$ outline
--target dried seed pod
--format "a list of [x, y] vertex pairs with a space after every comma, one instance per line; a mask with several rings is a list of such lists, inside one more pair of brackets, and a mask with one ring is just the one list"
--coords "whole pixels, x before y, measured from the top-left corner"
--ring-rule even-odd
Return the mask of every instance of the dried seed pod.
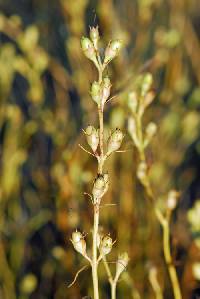
[[71, 240], [75, 250], [84, 256], [86, 255], [86, 243], [84, 239], [84, 237], [82, 233], [78, 231], [76, 231], [72, 233], [72, 238]]
[[98, 130], [96, 130], [93, 126], [89, 125], [85, 130], [85, 133], [87, 141], [89, 145], [92, 149], [94, 153], [96, 152], [99, 142], [99, 135]]
[[94, 46], [92, 42], [89, 38], [85, 37], [82, 37], [81, 40], [81, 47], [84, 53], [87, 58], [93, 61], [96, 61], [96, 54]]
[[110, 236], [104, 236], [101, 240], [99, 248], [100, 252], [103, 256], [109, 254], [111, 252], [113, 244], [112, 239]]
[[157, 131], [157, 125], [155, 123], [151, 122], [147, 125], [146, 130], [145, 134], [146, 133], [144, 144], [145, 147], [150, 143], [153, 137], [156, 133]]
[[129, 93], [128, 98], [128, 106], [133, 114], [135, 114], [137, 112], [138, 104], [138, 98], [136, 92], [132, 91], [134, 92]]
[[137, 176], [141, 183], [144, 185], [146, 184], [147, 176], [147, 164], [143, 161], [139, 163], [137, 171]]
[[118, 280], [120, 275], [121, 275], [121, 274], [126, 268], [128, 264], [129, 258], [128, 253], [126, 252], [123, 253], [118, 256], [118, 258], [116, 266], [116, 280]]
[[146, 95], [150, 88], [152, 84], [153, 80], [153, 78], [151, 74], [150, 73], [146, 73], [143, 78], [141, 86], [141, 95], [144, 96]]
[[145, 109], [151, 104], [155, 97], [155, 92], [153, 90], [149, 90], [151, 91], [148, 91], [144, 98], [143, 103], [143, 109]]
[[135, 118], [131, 117], [129, 117], [128, 120], [128, 131], [133, 140], [136, 147], [139, 148], [140, 145], [137, 132], [137, 128]]
[[102, 88], [100, 84], [98, 82], [94, 81], [91, 86], [91, 90], [90, 93], [93, 100], [94, 100], [99, 106], [102, 98]]
[[109, 97], [110, 95], [111, 83], [109, 77], [105, 77], [104, 79], [103, 77], [102, 88], [102, 104], [104, 105]]
[[177, 201], [179, 197], [179, 192], [176, 191], [176, 190], [172, 190], [168, 193], [167, 202], [167, 207], [169, 210], [173, 210], [175, 209], [177, 205]]
[[119, 150], [120, 147], [122, 143], [122, 141], [124, 137], [124, 136], [121, 130], [117, 128], [116, 129], [110, 136], [108, 140], [108, 155], [115, 151]]
[[97, 178], [95, 179], [92, 192], [94, 200], [94, 202], [100, 202], [100, 200], [105, 193], [107, 192], [109, 184], [109, 178], [107, 173], [103, 174], [98, 174]]
[[94, 27], [91, 27], [90, 30], [90, 38], [92, 41], [96, 50], [98, 49], [99, 33], [98, 26]]
[[112, 41], [111, 41], [108, 45], [105, 51], [104, 65], [105, 64], [106, 64], [110, 62], [116, 55], [117, 57], [117, 55], [122, 47], [122, 40], [117, 39]]

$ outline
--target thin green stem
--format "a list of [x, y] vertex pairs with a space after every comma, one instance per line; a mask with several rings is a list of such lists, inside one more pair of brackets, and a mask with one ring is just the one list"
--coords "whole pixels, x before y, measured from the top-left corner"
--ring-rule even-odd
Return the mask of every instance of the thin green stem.
[[[170, 214], [167, 214], [166, 218], [163, 215], [155, 206], [154, 209], [157, 218], [159, 222], [163, 229], [163, 251], [169, 274], [175, 299], [182, 299], [182, 297], [179, 283], [176, 270], [172, 262], [171, 252], [170, 245], [170, 230], [169, 226], [170, 218]], [[145, 152], [143, 145], [144, 143], [142, 129], [142, 124], [141, 117], [137, 116], [136, 121], [138, 135], [140, 143], [140, 147], [138, 149], [141, 161], [146, 161], [146, 157]], [[144, 186], [145, 189], [147, 194], [152, 201], [153, 202], [155, 202], [155, 198], [152, 189], [148, 176], [146, 176], [146, 180]]]

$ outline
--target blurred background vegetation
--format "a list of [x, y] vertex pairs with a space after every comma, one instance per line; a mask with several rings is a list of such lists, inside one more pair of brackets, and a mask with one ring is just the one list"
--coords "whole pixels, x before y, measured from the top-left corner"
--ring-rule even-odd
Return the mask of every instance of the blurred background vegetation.
[[[185, 299], [200, 297], [200, 293], [200, 207], [198, 199], [200, 195], [200, 23], [200, 2], [196, 0], [81, 0], [0, 0], [0, 299], [76, 299], [91, 295], [90, 269], [81, 274], [75, 285], [68, 290], [67, 286], [83, 263], [82, 259], [74, 251], [69, 240], [72, 230], [78, 228], [90, 235], [92, 219], [92, 209], [84, 192], [90, 192], [93, 179], [96, 173], [96, 162], [78, 147], [78, 143], [86, 144], [80, 129], [89, 124], [97, 123], [95, 107], [89, 96], [90, 83], [96, 78], [95, 69], [80, 51], [80, 37], [88, 33], [89, 25], [99, 25], [102, 38], [101, 48], [112, 38], [122, 38], [125, 45], [122, 54], [108, 67], [113, 84], [112, 94], [118, 96], [106, 110], [107, 129], [119, 127], [126, 133], [128, 115], [127, 98], [132, 89], [135, 78], [145, 70], [153, 73], [156, 99], [148, 111], [145, 121], [153, 120], [158, 126], [159, 130], [148, 153], [151, 179], [157, 196], [161, 200], [172, 187], [181, 191], [181, 198], [172, 223], [172, 235], [173, 253]], [[128, 270], [119, 285], [118, 298], [155, 298], [148, 277], [152, 265], [157, 268], [166, 299], [173, 298], [162, 255], [160, 229], [145, 199], [144, 192], [135, 175], [137, 156], [127, 132], [123, 148], [131, 149], [123, 154], [116, 154], [108, 161], [107, 168], [111, 176], [111, 187], [104, 201], [117, 204], [101, 210], [101, 225], [118, 241], [110, 261], [115, 261], [118, 250], [128, 250], [130, 257]], [[109, 298], [109, 288], [103, 267], [100, 271], [101, 286], [101, 298]]]

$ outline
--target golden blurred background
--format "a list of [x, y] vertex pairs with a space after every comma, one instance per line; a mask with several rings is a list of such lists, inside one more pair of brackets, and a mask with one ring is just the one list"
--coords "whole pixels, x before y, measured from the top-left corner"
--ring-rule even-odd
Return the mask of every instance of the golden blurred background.
[[[118, 251], [127, 250], [130, 257], [128, 269], [118, 287], [117, 298], [150, 299], [156, 298], [148, 278], [151, 267], [157, 267], [160, 284], [164, 291], [164, 298], [172, 299], [170, 283], [163, 259], [159, 226], [145, 198], [145, 194], [136, 177], [137, 154], [127, 130], [128, 109], [127, 98], [138, 75], [146, 71], [153, 73], [156, 98], [145, 117], [145, 123], [153, 120], [158, 126], [158, 132], [147, 154], [151, 179], [156, 196], [162, 201], [169, 189], [175, 188], [181, 192], [181, 198], [174, 214], [171, 228], [174, 262], [177, 268], [184, 299], [200, 298], [200, 114], [200, 2], [195, 0], [53, 0], [0, 0], [0, 299], [68, 299], [91, 298], [92, 290], [90, 271], [82, 273], [71, 288], [67, 287], [84, 261], [73, 249], [70, 239], [71, 232], [77, 228], [87, 233], [89, 240], [92, 226], [92, 211], [90, 203], [84, 192], [90, 192], [93, 180], [96, 174], [96, 161], [78, 147], [79, 143], [86, 145], [81, 129], [90, 124], [97, 124], [96, 108], [89, 94], [90, 85], [97, 77], [94, 67], [84, 56], [80, 48], [80, 36], [88, 34], [89, 26], [99, 25], [101, 36], [101, 49], [113, 38], [124, 39], [123, 52], [110, 64], [108, 72], [113, 84], [112, 93], [116, 98], [108, 107], [105, 114], [106, 132], [119, 126], [125, 134], [124, 149], [128, 149], [127, 153], [115, 154], [106, 165], [111, 177], [111, 185], [104, 202], [116, 204], [102, 209], [100, 224], [117, 241], [109, 260], [114, 263]], [[104, 269], [100, 267], [101, 298], [109, 299], [109, 287]]]

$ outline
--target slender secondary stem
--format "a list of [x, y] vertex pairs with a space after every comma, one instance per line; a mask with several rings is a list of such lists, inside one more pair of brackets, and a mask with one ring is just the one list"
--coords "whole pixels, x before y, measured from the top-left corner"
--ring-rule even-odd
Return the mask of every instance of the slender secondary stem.
[[[169, 216], [165, 218], [159, 210], [155, 207], [154, 206], [154, 210], [157, 218], [163, 230], [163, 249], [165, 261], [166, 262], [170, 278], [175, 299], [182, 299], [182, 297], [179, 283], [176, 270], [173, 264], [171, 253], [170, 242], [170, 230], [169, 226], [170, 218], [170, 214]], [[139, 149], [140, 160], [146, 162], [146, 157], [143, 145], [142, 123], [140, 117], [137, 117], [136, 121], [137, 121], [138, 134], [140, 141], [139, 139], [141, 145]], [[153, 202], [155, 202], [155, 198], [153, 192], [148, 176], [146, 176], [145, 181], [144, 187], [146, 191], [147, 194], [152, 201]]]
[[111, 292], [111, 299], [116, 299], [116, 292], [117, 282], [116, 277], [114, 280], [110, 269], [110, 268], [107, 262], [105, 256], [103, 259], [104, 266], [106, 270], [108, 278], [110, 284]]
[[181, 293], [178, 279], [175, 267], [174, 267], [172, 258], [171, 254], [170, 245], [170, 233], [169, 222], [167, 221], [162, 225], [163, 229], [163, 245], [165, 260], [166, 261], [170, 277], [173, 288], [174, 298], [177, 299], [181, 299], [182, 297]]

